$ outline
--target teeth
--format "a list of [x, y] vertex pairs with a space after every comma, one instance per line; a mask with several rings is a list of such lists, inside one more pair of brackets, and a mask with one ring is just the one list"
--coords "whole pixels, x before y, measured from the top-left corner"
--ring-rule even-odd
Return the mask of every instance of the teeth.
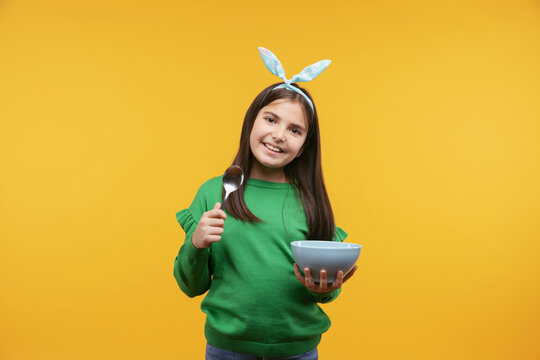
[[277, 152], [282, 152], [282, 150], [278, 148], [272, 146], [268, 144], [264, 143], [265, 146], [270, 149]]

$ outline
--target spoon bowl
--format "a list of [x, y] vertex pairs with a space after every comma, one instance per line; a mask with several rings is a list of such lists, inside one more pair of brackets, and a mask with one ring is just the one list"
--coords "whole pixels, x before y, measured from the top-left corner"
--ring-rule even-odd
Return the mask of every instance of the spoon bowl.
[[223, 176], [223, 187], [225, 191], [225, 195], [223, 201], [221, 205], [221, 209], [223, 210], [225, 209], [225, 205], [229, 195], [233, 192], [239, 189], [243, 183], [244, 179], [244, 174], [241, 168], [237, 165], [233, 165], [228, 168], [225, 172]]

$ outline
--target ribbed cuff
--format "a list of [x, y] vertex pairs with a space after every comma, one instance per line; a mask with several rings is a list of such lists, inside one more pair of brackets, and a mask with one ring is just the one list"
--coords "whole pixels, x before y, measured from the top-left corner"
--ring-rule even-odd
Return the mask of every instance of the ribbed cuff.
[[317, 303], [328, 303], [336, 299], [340, 293], [342, 289], [337, 289], [327, 293], [317, 293], [307, 289], [307, 290], [313, 297]]

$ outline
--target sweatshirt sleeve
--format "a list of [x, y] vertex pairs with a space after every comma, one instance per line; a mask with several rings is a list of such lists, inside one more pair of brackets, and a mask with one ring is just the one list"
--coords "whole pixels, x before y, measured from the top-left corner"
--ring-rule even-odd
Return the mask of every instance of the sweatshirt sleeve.
[[[322, 293], [324, 294], [313, 292], [309, 290], [308, 291], [313, 297], [317, 303], [327, 303], [331, 302], [337, 298], [341, 292], [341, 287], [340, 289], [334, 290], [328, 293]], [[336, 241], [343, 242], [348, 235], [345, 231], [340, 228], [336, 226], [335, 236], [331, 241]]]
[[190, 297], [194, 297], [205, 293], [210, 288], [212, 272], [211, 265], [211, 248], [199, 249], [192, 244], [192, 236], [198, 224], [199, 219], [207, 209], [207, 202], [205, 198], [204, 184], [199, 190], [189, 209], [184, 209], [176, 213], [177, 221], [185, 232], [185, 239], [174, 262], [174, 276], [181, 290]]

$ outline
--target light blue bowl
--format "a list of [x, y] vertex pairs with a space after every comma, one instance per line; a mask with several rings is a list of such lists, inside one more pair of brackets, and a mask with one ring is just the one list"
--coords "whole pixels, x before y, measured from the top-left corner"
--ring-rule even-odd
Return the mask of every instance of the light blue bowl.
[[358, 259], [362, 246], [358, 244], [332, 241], [306, 240], [301, 241], [295, 241], [291, 242], [292, 253], [294, 258], [299, 266], [301, 271], [306, 267], [310, 269], [313, 281], [320, 282], [320, 271], [324, 269], [327, 273], [327, 282], [332, 283], [336, 281], [338, 271], [342, 270], [344, 275], [350, 271]]

